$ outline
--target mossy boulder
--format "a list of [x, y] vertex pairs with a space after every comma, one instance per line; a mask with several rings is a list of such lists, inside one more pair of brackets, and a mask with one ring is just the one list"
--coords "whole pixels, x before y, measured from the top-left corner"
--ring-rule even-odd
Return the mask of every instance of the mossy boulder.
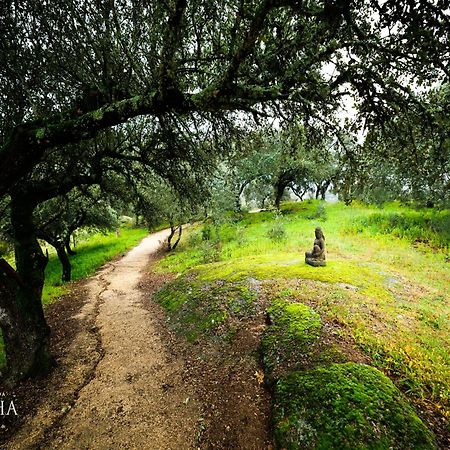
[[322, 327], [322, 322], [319, 314], [308, 306], [302, 303], [292, 302], [282, 299], [275, 299], [267, 310], [270, 320], [271, 326], [267, 328], [262, 340], [261, 346], [266, 374], [270, 377], [279, 376], [283, 371], [308, 366], [309, 357], [320, 334]]
[[164, 307], [168, 315], [169, 323], [174, 330], [185, 337], [189, 342], [193, 342], [206, 335], [212, 333], [229, 318], [240, 318], [255, 314], [255, 301], [258, 293], [245, 281], [232, 283], [226, 283], [221, 280], [206, 283], [198, 280], [193, 274], [179, 278], [163, 287], [155, 296], [156, 301]]
[[379, 450], [386, 449], [435, 449], [434, 436], [425, 426], [389, 378], [377, 369], [363, 364], [345, 363], [319, 367], [301, 372], [294, 372], [278, 381], [275, 387], [274, 402], [274, 433], [277, 446], [284, 449], [375, 449]]

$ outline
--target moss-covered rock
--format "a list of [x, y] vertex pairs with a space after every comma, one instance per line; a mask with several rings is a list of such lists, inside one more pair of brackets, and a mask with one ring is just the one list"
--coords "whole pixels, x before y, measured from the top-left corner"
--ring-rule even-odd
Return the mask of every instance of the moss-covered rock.
[[231, 317], [240, 318], [254, 313], [257, 292], [244, 281], [237, 283], [226, 283], [221, 280], [206, 283], [198, 280], [195, 276], [189, 275], [180, 278], [168, 284], [157, 293], [155, 298], [167, 311], [170, 324], [175, 331], [185, 336], [188, 341], [192, 342], [204, 335], [216, 329]]
[[276, 376], [288, 369], [299, 368], [308, 364], [309, 356], [312, 352], [314, 345], [320, 334], [322, 326], [322, 322], [320, 316], [313, 309], [302, 303], [289, 302], [283, 299], [275, 299], [267, 310], [271, 322], [271, 326], [267, 328], [262, 340], [261, 346], [266, 374], [270, 377]]
[[363, 449], [435, 449], [434, 437], [418, 417], [401, 393], [383, 373], [373, 367], [354, 363], [345, 363], [319, 367], [302, 372], [294, 372], [278, 381], [275, 388], [274, 407], [274, 433], [278, 448], [289, 449], [346, 449], [350, 450]]

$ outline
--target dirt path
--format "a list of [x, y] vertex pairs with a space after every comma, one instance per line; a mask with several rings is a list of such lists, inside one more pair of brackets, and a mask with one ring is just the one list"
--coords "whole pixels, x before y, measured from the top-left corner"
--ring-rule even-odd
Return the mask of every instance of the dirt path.
[[38, 408], [10, 443], [9, 448], [14, 449], [46, 448], [61, 449], [194, 449], [200, 411], [200, 405], [191, 386], [183, 380], [184, 365], [166, 346], [158, 329], [157, 319], [142, 304], [143, 293], [139, 287], [139, 282], [151, 256], [157, 249], [166, 232], [159, 232], [150, 236], [120, 260], [109, 264], [90, 280], [87, 286], [87, 301], [75, 319], [89, 325], [89, 329], [79, 332], [59, 364], [65, 366], [67, 358], [75, 359], [79, 348], [87, 348], [88, 356], [79, 355], [80, 361], [74, 361], [56, 393]]

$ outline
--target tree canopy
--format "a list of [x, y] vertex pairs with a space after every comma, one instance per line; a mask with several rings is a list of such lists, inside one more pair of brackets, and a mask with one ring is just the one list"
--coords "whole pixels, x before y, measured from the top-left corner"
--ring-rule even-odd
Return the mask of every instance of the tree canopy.
[[397, 113], [399, 106], [416, 98], [410, 86], [448, 75], [449, 49], [448, 45], [449, 17], [445, 2], [441, 0], [410, 2], [363, 0], [354, 1], [342, 0], [331, 1], [233, 0], [215, 2], [178, 0], [153, 2], [114, 0], [103, 2], [9, 0], [1, 10], [2, 36], [0, 70], [2, 93], [0, 102], [1, 132], [0, 194], [4, 194], [36, 165], [50, 149], [93, 137], [101, 130], [144, 114], [156, 118], [169, 114], [195, 116], [207, 120], [219, 112], [239, 110], [257, 114], [270, 107], [279, 117], [294, 112], [310, 120], [328, 121], [330, 113], [348, 93], [355, 95], [358, 109], [368, 120], [383, 120]]

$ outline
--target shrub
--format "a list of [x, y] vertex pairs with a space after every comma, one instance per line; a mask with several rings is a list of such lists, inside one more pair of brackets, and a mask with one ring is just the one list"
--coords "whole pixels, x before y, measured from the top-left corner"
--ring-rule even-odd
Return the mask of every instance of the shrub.
[[284, 224], [282, 219], [282, 215], [278, 212], [276, 212], [275, 215], [274, 219], [275, 219], [272, 226], [267, 233], [267, 235], [272, 241], [279, 242], [283, 241], [286, 237], [286, 232]]
[[308, 216], [308, 219], [312, 220], [314, 219], [327, 220], [327, 215], [324, 203], [319, 203], [316, 208], [316, 209], [313, 213]]
[[205, 224], [201, 231], [202, 240], [205, 241], [209, 241], [212, 239], [213, 231], [211, 225], [207, 224]]
[[367, 217], [358, 219], [353, 225], [352, 230], [360, 233], [366, 229], [374, 234], [390, 234], [396, 237], [406, 239], [413, 243], [424, 243], [429, 246], [444, 249], [448, 249], [450, 242], [450, 213], [447, 211], [414, 211], [405, 213], [395, 213], [385, 214], [381, 213], [373, 214]]
[[214, 241], [216, 242], [208, 241], [204, 241], [201, 246], [201, 258], [202, 262], [206, 264], [214, 262], [220, 261], [221, 255], [222, 245], [220, 241]]
[[186, 241], [188, 246], [194, 248], [198, 246], [202, 243], [203, 239], [203, 235], [201, 231], [194, 230], [196, 231], [191, 231], [187, 236], [187, 237]]
[[247, 239], [245, 235], [245, 227], [244, 227], [240, 225], [236, 225], [235, 231], [236, 233], [236, 240], [239, 246], [240, 246], [244, 245], [247, 241]]

